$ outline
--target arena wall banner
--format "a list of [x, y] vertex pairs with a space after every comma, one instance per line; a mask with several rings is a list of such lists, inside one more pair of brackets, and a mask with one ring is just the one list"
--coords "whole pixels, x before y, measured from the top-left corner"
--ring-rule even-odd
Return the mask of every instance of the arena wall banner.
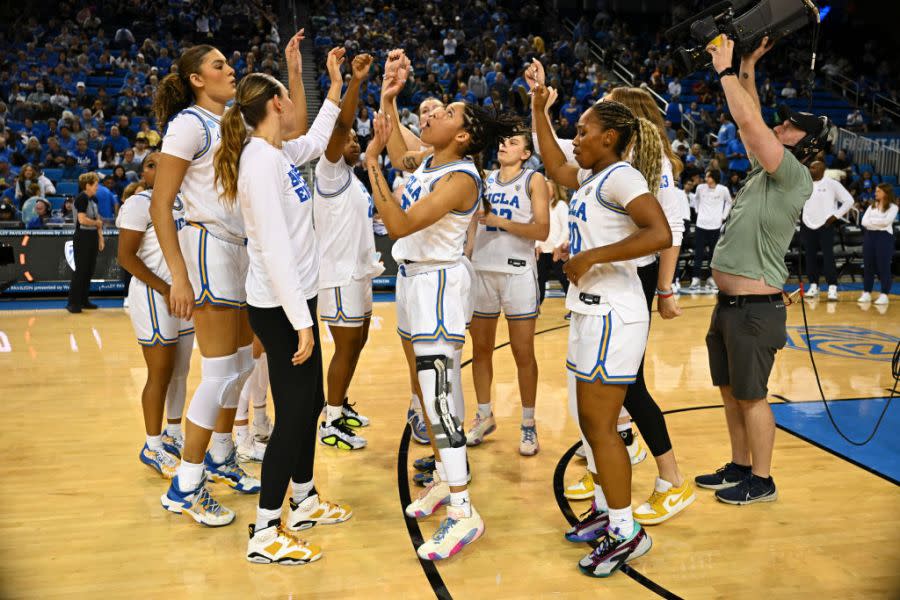
[[[12, 246], [15, 259], [14, 264], [0, 267], [0, 283], [16, 280], [2, 295], [52, 295], [68, 292], [70, 279], [73, 272], [74, 258], [72, 244], [73, 228], [37, 230], [0, 229], [0, 243]], [[91, 292], [124, 292], [125, 288], [122, 279], [125, 274], [117, 263], [118, 229], [104, 229], [105, 249], [98, 256], [94, 276], [91, 283]]]

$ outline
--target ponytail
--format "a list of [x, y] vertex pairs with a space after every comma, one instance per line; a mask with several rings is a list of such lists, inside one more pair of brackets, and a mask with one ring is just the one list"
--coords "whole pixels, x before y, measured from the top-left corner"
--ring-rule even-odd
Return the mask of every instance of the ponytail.
[[662, 151], [671, 163], [674, 179], [678, 179], [683, 169], [683, 163], [674, 151], [668, 139], [662, 114], [656, 102], [646, 89], [633, 87], [617, 87], [610, 91], [606, 97], [621, 103], [631, 110], [636, 116], [648, 119], [656, 128], [660, 137], [660, 145]]
[[226, 112], [221, 121], [221, 142], [214, 155], [214, 179], [216, 184], [221, 186], [221, 200], [227, 206], [232, 207], [237, 197], [238, 185], [239, 163], [244, 146], [248, 140], [248, 127], [255, 128], [267, 117], [267, 102], [276, 95], [281, 96], [285, 89], [273, 76], [261, 73], [253, 73], [244, 77], [237, 86], [234, 103]]
[[213, 46], [202, 44], [186, 49], [175, 63], [176, 72], [171, 72], [159, 82], [158, 88], [153, 100], [152, 110], [156, 117], [159, 130], [164, 131], [166, 125], [173, 116], [192, 105], [195, 100], [195, 95], [189, 80], [191, 75], [200, 73], [202, 64], [207, 54], [215, 49]]
[[470, 155], [480, 175], [483, 180], [482, 153], [486, 148], [498, 145], [502, 139], [516, 135], [525, 130], [518, 118], [497, 112], [493, 109], [488, 109], [479, 105], [466, 103], [463, 116], [463, 130], [469, 133], [470, 139], [465, 152]]
[[659, 189], [661, 181], [662, 160], [661, 162], [662, 149], [658, 131], [651, 121], [641, 117], [637, 119], [638, 126], [635, 133], [632, 165], [643, 174], [652, 193]]

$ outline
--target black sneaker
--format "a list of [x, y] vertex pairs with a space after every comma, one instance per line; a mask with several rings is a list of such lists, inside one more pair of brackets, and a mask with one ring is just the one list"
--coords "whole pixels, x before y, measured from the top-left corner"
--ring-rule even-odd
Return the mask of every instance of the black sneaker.
[[753, 474], [736, 485], [729, 488], [717, 491], [715, 495], [718, 500], [724, 503], [735, 505], [742, 505], [760, 502], [772, 502], [777, 500], [777, 491], [773, 478], [762, 478]]
[[67, 305], [66, 308], [67, 311], [74, 314], [80, 313], [82, 312], [82, 308], [77, 306], [71, 305]]
[[702, 475], [695, 477], [695, 482], [699, 487], [716, 490], [720, 490], [732, 487], [738, 484], [745, 479], [749, 478], [751, 474], [751, 467], [739, 465], [729, 462], [724, 467], [720, 468], [713, 474]]
[[92, 310], [100, 308], [95, 304], [91, 302], [88, 302], [83, 305], [83, 309], [88, 309]]

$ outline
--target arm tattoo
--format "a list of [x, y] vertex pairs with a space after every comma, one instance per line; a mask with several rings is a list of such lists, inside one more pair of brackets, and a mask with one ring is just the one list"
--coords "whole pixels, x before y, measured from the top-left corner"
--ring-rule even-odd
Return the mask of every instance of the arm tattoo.
[[749, 79], [749, 74], [747, 72], [743, 72], [745, 73], [742, 73], [742, 77], [745, 79]]
[[390, 193], [385, 193], [383, 186], [384, 183], [378, 168], [374, 166], [369, 166], [369, 179], [376, 196], [378, 200], [384, 203], [390, 202], [391, 198]]
[[405, 156], [402, 162], [405, 170], [410, 171], [414, 171], [418, 168], [418, 163], [415, 157], [411, 156]]

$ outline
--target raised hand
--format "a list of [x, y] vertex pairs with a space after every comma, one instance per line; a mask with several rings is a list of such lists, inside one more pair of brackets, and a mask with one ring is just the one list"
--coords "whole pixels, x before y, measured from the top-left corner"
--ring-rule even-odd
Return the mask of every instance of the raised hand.
[[351, 65], [352, 73], [352, 78], [358, 81], [362, 81], [367, 79], [373, 59], [372, 55], [366, 54], [360, 54], [353, 58]]
[[285, 49], [285, 56], [287, 67], [289, 73], [295, 73], [302, 76], [302, 61], [300, 53], [300, 44], [305, 37], [304, 33], [305, 29], [300, 29], [289, 41]]
[[329, 51], [326, 62], [326, 68], [333, 86], [337, 82], [338, 86], [342, 84], [341, 66], [345, 59], [346, 50], [342, 47], [336, 47]]
[[714, 69], [718, 73], [732, 66], [733, 60], [734, 41], [724, 34], [721, 34], [716, 38], [706, 47], [706, 51], [711, 55]]
[[376, 161], [386, 147], [392, 131], [393, 125], [391, 119], [386, 113], [379, 111], [375, 116], [373, 124], [373, 136], [368, 145], [366, 151], [366, 161]]
[[745, 54], [742, 58], [744, 61], [748, 61], [754, 64], [766, 54], [774, 45], [774, 41], [770, 41], [769, 36], [764, 36], [756, 49], [749, 53]]
[[549, 87], [549, 95], [544, 109], [545, 113], [549, 114], [550, 109], [555, 103], [558, 97], [558, 92], [555, 88]]
[[533, 89], [532, 98], [533, 110], [540, 112], [546, 112], [546, 109], [551, 105], [549, 101], [551, 94], [550, 89], [543, 85], [539, 84]]
[[529, 90], [533, 90], [538, 85], [545, 85], [545, 71], [541, 62], [534, 57], [532, 63], [526, 67], [524, 77], [528, 86]]

